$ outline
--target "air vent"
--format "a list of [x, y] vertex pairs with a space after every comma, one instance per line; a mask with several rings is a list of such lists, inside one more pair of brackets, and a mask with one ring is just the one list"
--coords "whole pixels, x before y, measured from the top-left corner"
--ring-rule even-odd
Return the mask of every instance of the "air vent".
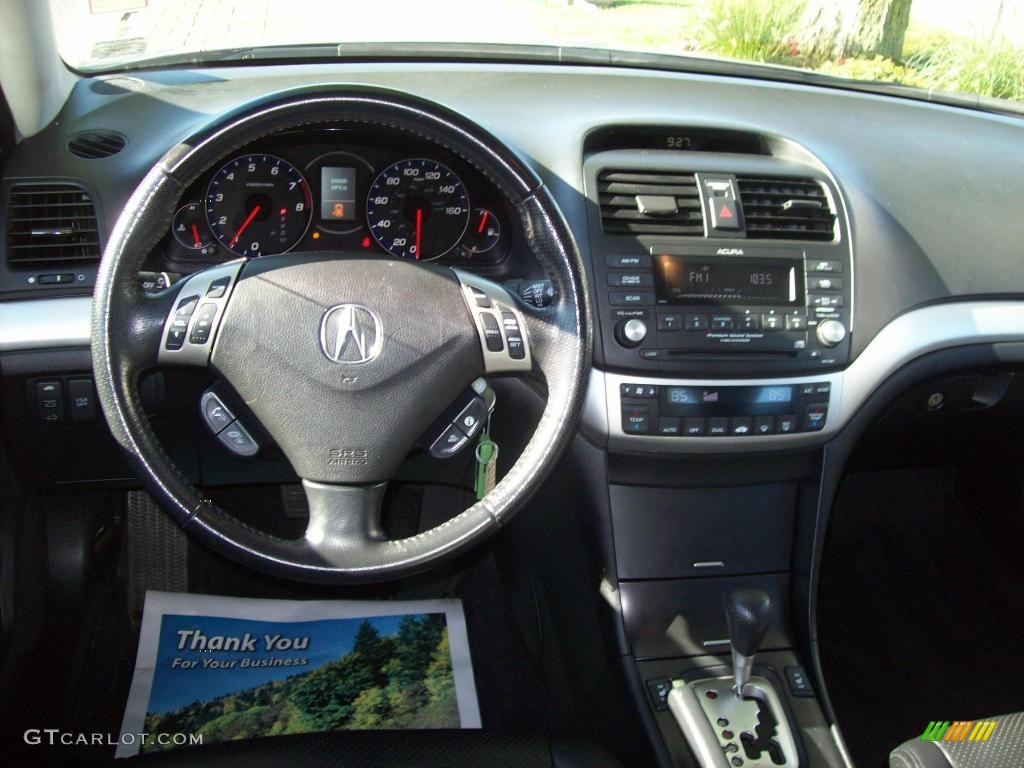
[[21, 184], [10, 189], [7, 230], [7, 260], [9, 266], [20, 268], [44, 268], [54, 266], [96, 263], [100, 257], [99, 237], [95, 210], [90, 195], [74, 184], [53, 183], [49, 184]]
[[767, 178], [739, 176], [737, 180], [748, 239], [782, 239], [830, 241], [834, 238], [835, 215], [821, 184], [809, 178]]
[[76, 134], [68, 143], [68, 150], [74, 155], [88, 159], [98, 159], [111, 156], [119, 152], [125, 147], [127, 140], [122, 134], [111, 131], [91, 131]]
[[695, 177], [692, 173], [618, 170], [603, 170], [598, 176], [598, 187], [603, 229], [608, 234], [655, 234], [700, 236], [704, 235], [703, 214]]

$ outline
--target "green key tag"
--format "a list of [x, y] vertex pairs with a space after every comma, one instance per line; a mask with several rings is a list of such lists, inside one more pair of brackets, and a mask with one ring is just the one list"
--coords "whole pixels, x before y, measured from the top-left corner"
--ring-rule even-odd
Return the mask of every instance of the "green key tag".
[[496, 463], [499, 451], [497, 444], [490, 439], [489, 433], [485, 431], [482, 435], [475, 452], [476, 462], [475, 492], [477, 500], [483, 499], [493, 488], [496, 482]]

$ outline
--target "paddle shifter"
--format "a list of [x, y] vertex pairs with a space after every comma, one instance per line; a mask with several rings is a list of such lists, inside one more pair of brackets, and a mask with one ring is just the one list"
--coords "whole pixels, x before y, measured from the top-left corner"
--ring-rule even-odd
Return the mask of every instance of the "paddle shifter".
[[751, 587], [738, 587], [729, 592], [723, 599], [731, 646], [735, 694], [742, 698], [744, 687], [750, 678], [754, 657], [762, 642], [770, 622], [772, 613], [772, 605], [769, 595], [762, 589]]

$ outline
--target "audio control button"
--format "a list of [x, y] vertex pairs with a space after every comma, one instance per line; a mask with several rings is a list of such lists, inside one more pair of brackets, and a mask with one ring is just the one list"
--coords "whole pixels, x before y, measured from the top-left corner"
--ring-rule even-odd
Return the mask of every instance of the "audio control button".
[[609, 286], [624, 287], [649, 287], [653, 285], [653, 276], [648, 273], [624, 272], [612, 272], [607, 274], [607, 281]]
[[710, 329], [713, 331], [717, 331], [734, 330], [735, 322], [733, 315], [718, 314], [710, 316]]
[[808, 289], [814, 291], [838, 291], [843, 289], [843, 282], [841, 278], [833, 277], [816, 277], [808, 279]]
[[787, 315], [785, 319], [786, 325], [786, 330], [793, 331], [805, 331], [807, 328], [807, 318], [800, 315]]
[[615, 333], [616, 339], [620, 345], [630, 348], [639, 346], [647, 336], [647, 326], [645, 322], [637, 318], [634, 318], [622, 321], [616, 326]]
[[739, 318], [738, 326], [740, 330], [749, 331], [757, 331], [761, 329], [760, 315], [744, 315]]
[[609, 293], [609, 301], [612, 306], [653, 306], [655, 302], [653, 293], [641, 291], [613, 291]]
[[820, 273], [833, 273], [837, 274], [842, 272], [842, 262], [837, 260], [809, 260], [807, 263], [807, 268], [809, 272]]
[[652, 258], [650, 254], [640, 254], [638, 255], [606, 255], [605, 259], [605, 263], [608, 268], [617, 269], [650, 269]]
[[785, 321], [782, 315], [775, 315], [765, 314], [761, 316], [761, 324], [764, 331], [771, 331], [771, 332], [783, 330]]
[[685, 317], [685, 331], [706, 331], [708, 328], [708, 320], [707, 315], [699, 314], [687, 314]]
[[682, 315], [676, 314], [659, 314], [657, 317], [657, 329], [660, 331], [677, 331], [681, 330], [683, 323], [683, 319]]

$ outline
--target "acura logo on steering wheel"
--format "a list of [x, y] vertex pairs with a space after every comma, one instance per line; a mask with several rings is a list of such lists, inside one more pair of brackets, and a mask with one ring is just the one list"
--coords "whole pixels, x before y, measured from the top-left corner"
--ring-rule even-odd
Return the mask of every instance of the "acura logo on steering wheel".
[[369, 362], [378, 356], [383, 344], [383, 328], [381, 320], [377, 314], [364, 306], [355, 304], [341, 304], [331, 308], [324, 314], [320, 326], [320, 344], [323, 354], [333, 362], [343, 364], [356, 364]]

